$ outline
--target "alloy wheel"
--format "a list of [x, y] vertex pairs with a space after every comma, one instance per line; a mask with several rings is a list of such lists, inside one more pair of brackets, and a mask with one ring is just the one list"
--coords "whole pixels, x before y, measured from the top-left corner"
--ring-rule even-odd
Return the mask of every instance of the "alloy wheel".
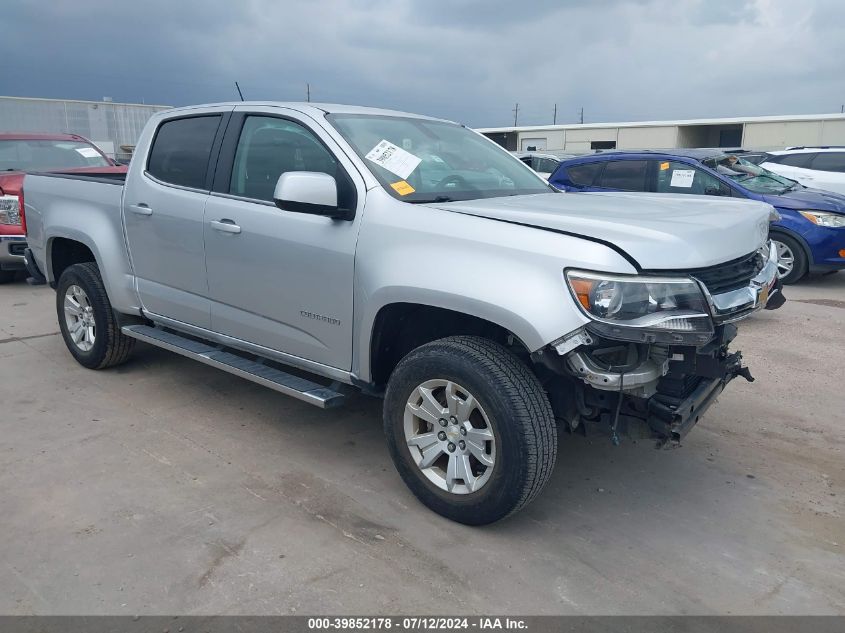
[[776, 240], [772, 240], [775, 245], [778, 258], [777, 271], [777, 275], [779, 279], [782, 279], [791, 273], [795, 264], [795, 256], [791, 248], [783, 242]]
[[85, 291], [79, 285], [71, 285], [66, 289], [64, 300], [64, 310], [67, 329], [73, 343], [82, 351], [88, 352], [93, 348], [96, 338], [96, 326], [93, 308]]
[[404, 427], [405, 439], [414, 463], [428, 479], [442, 490], [456, 494], [469, 494], [479, 490], [490, 480], [496, 460], [496, 441], [490, 421], [480, 404], [468, 390], [454, 382], [441, 379], [425, 381], [413, 390], [407, 401], [404, 417]]

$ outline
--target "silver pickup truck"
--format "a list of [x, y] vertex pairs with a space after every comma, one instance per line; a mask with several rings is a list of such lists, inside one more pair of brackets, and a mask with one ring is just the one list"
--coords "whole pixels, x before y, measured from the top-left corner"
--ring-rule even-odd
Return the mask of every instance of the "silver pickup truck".
[[728, 352], [737, 321], [783, 302], [776, 280], [776, 256], [766, 243], [771, 207], [762, 203], [703, 197], [613, 193], [571, 194], [556, 191], [518, 160], [482, 136], [458, 124], [410, 114], [347, 106], [283, 103], [231, 103], [170, 110], [153, 116], [143, 131], [127, 175], [30, 174], [24, 182], [29, 271], [56, 288], [58, 321], [69, 351], [83, 366], [97, 370], [127, 361], [137, 340], [181, 354], [321, 407], [339, 406], [351, 388], [383, 398], [384, 430], [396, 468], [413, 493], [432, 510], [459, 522], [485, 525], [525, 507], [547, 483], [555, 463], [559, 430], [602, 430], [615, 440], [626, 431], [645, 429], [666, 441], [683, 437], [735, 375], [751, 378], [738, 352]]

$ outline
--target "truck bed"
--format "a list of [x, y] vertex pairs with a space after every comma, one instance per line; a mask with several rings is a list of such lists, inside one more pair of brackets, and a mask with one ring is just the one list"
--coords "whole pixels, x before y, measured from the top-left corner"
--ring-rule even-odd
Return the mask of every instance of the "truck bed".
[[137, 314], [139, 306], [137, 296], [133, 288], [132, 271], [124, 241], [122, 222], [122, 203], [125, 174], [105, 171], [90, 173], [58, 172], [27, 174], [23, 183], [28, 244], [36, 264], [50, 283], [55, 283], [56, 277], [53, 265], [53, 252], [61, 239], [84, 243], [98, 263], [109, 262], [100, 269], [114, 308], [124, 312]]

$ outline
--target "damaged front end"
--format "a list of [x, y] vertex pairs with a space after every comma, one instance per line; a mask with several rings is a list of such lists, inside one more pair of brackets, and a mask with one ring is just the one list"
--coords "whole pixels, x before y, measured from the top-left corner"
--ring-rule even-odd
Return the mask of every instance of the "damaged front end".
[[742, 364], [742, 353], [729, 351], [729, 345], [738, 332], [734, 323], [763, 308], [775, 309], [785, 302], [776, 276], [777, 255], [770, 244], [755, 253], [724, 265], [701, 270], [623, 276], [581, 271], [567, 271], [567, 282], [582, 310], [592, 321], [533, 354], [557, 417], [572, 430], [608, 430], [615, 444], [623, 433], [642, 437], [644, 433], [666, 440], [679, 441], [689, 432], [730, 381], [739, 376], [753, 382], [749, 369]]

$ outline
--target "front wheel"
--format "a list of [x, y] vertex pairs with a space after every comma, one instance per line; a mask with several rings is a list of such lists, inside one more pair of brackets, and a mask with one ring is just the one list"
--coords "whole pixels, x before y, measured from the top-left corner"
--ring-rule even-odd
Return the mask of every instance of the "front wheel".
[[789, 236], [780, 234], [772, 234], [771, 241], [775, 245], [778, 258], [778, 269], [777, 274], [779, 279], [785, 284], [790, 284], [795, 283], [801, 279], [807, 274], [809, 262], [804, 250], [797, 240]]
[[95, 263], [87, 262], [69, 266], [62, 274], [57, 285], [57, 312], [61, 333], [69, 351], [80, 364], [91, 369], [99, 369], [121, 364], [129, 358], [136, 340], [122, 334], [114, 314], [98, 269]]
[[384, 405], [384, 427], [394, 464], [408, 487], [429, 508], [450, 519], [470, 525], [488, 524], [514, 513], [531, 501], [548, 482], [555, 463], [557, 447], [557, 432], [550, 403], [538, 380], [523, 363], [500, 345], [480, 337], [461, 336], [442, 339], [422, 346], [406, 356], [395, 369], [388, 383]]

